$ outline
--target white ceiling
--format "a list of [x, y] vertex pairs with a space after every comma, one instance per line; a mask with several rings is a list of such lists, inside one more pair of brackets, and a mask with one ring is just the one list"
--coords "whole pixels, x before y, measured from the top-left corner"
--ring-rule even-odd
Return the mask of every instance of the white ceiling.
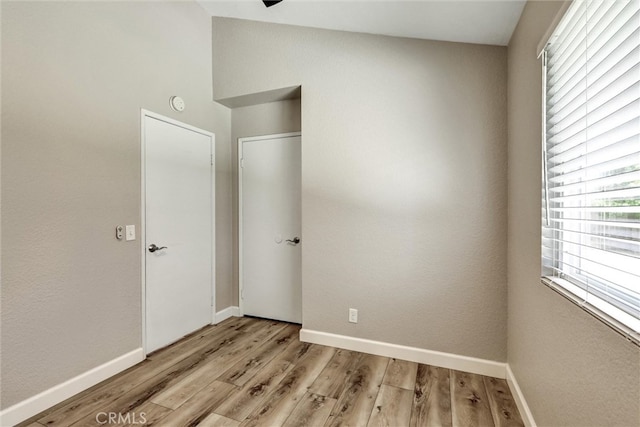
[[498, 45], [507, 45], [526, 2], [525, 0], [443, 0], [439, 1], [423, 0], [401, 1], [383, 0], [285, 0], [269, 8], [265, 7], [261, 0], [196, 0], [213, 16], [218, 16], [311, 27], [357, 32], [426, 39]]

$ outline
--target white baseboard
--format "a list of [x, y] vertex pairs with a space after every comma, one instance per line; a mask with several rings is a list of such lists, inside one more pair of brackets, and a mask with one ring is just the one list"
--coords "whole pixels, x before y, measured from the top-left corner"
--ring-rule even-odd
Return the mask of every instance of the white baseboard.
[[217, 324], [231, 317], [241, 317], [240, 310], [238, 306], [230, 306], [220, 311], [215, 314], [214, 324]]
[[300, 333], [300, 341], [307, 342], [388, 357], [457, 370], [504, 379], [506, 378], [506, 363], [429, 350], [358, 338], [310, 330], [302, 329]]
[[93, 386], [106, 379], [131, 367], [145, 359], [143, 348], [138, 348], [79, 375], [3, 410], [0, 413], [0, 426], [6, 427], [15, 425]]
[[507, 365], [506, 373], [508, 374], [506, 379], [515, 401], [519, 411], [522, 419], [526, 427], [536, 427], [537, 425], [534, 419], [530, 409], [519, 386], [513, 373], [509, 365]]

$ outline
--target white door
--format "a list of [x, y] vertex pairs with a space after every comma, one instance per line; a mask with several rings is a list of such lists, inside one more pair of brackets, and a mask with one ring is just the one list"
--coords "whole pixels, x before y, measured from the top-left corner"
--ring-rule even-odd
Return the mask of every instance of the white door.
[[241, 302], [243, 314], [297, 323], [302, 323], [301, 296], [301, 208], [300, 204], [301, 186], [301, 137], [297, 135], [269, 136], [257, 138], [242, 138], [239, 142], [240, 176], [241, 286]]
[[144, 178], [145, 252], [146, 334], [146, 351], [150, 352], [174, 342], [187, 334], [212, 322], [213, 268], [213, 163], [212, 158], [213, 134], [158, 116], [144, 115]]

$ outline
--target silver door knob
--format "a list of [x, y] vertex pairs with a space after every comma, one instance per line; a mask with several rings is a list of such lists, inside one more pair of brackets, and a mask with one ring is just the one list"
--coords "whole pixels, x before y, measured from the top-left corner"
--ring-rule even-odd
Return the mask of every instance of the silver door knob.
[[148, 248], [149, 252], [155, 252], [159, 250], [162, 250], [168, 248], [165, 246], [159, 247], [154, 244], [151, 244]]

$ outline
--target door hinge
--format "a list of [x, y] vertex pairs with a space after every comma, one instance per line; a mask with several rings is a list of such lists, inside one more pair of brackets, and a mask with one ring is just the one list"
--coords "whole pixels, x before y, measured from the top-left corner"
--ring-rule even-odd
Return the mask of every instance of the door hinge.
[[241, 158], [240, 161], [240, 167], [243, 168], [244, 168], [244, 158]]
[[212, 154], [211, 153], [210, 160], [211, 165], [214, 165], [214, 155]]

